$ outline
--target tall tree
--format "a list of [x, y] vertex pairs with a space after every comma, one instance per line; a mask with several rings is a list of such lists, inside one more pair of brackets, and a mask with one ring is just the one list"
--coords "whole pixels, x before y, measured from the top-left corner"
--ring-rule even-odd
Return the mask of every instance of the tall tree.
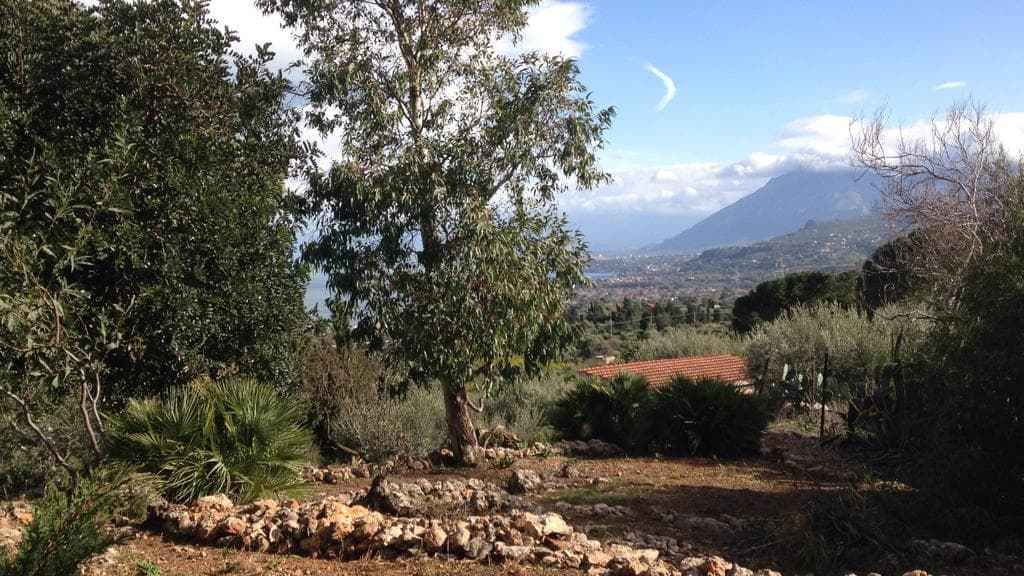
[[264, 8], [279, 10], [288, 24], [299, 27], [301, 42], [310, 56], [310, 122], [324, 133], [340, 132], [340, 159], [327, 172], [310, 171], [307, 208], [319, 235], [304, 248], [304, 258], [326, 272], [336, 311], [349, 313], [357, 331], [406, 361], [421, 379], [440, 381], [447, 406], [450, 440], [458, 458], [472, 464], [477, 446], [466, 387], [541, 342], [554, 347], [564, 339], [547, 337], [564, 321], [567, 300], [574, 286], [584, 282], [585, 246], [580, 236], [570, 230], [554, 202], [557, 194], [571, 187], [590, 188], [607, 180], [595, 156], [613, 116], [612, 109], [596, 110], [571, 60], [531, 53], [511, 57], [495, 50], [495, 42], [516, 35], [526, 23], [528, 0], [260, 0]]
[[306, 323], [302, 305], [303, 269], [294, 262], [294, 236], [284, 183], [291, 160], [298, 154], [296, 113], [284, 107], [288, 81], [267, 67], [272, 55], [264, 49], [249, 57], [232, 48], [236, 38], [210, 19], [205, 2], [102, 0], [92, 9], [71, 0], [0, 0], [0, 425], [7, 421], [28, 434], [33, 429], [31, 417], [53, 416], [73, 396], [72, 409], [94, 427], [102, 426], [97, 406], [129, 394], [150, 394], [205, 374], [233, 368], [284, 383], [298, 374], [295, 339]]

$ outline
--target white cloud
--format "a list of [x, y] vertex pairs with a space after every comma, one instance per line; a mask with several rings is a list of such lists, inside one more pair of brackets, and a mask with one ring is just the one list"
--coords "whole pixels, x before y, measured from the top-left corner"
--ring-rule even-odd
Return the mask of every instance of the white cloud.
[[535, 51], [551, 55], [558, 55], [568, 58], [580, 58], [588, 47], [574, 36], [587, 26], [590, 13], [588, 8], [583, 2], [556, 0], [543, 0], [537, 5], [529, 8], [529, 21], [518, 42], [514, 44], [505, 38], [497, 42], [498, 50], [507, 53], [517, 53]]
[[672, 78], [652, 64], [648, 63], [643, 66], [646, 70], [661, 80], [665, 88], [665, 93], [657, 106], [657, 111], [662, 111], [674, 98], [677, 92], [676, 85]]
[[[850, 166], [851, 134], [855, 134], [859, 128], [854, 117], [835, 115], [819, 115], [796, 119], [784, 125], [775, 140], [763, 150], [755, 152], [738, 161], [670, 164], [650, 166], [640, 164], [642, 157], [621, 152], [609, 154], [618, 162], [618, 169], [613, 169], [614, 182], [597, 190], [571, 193], [562, 198], [562, 206], [570, 212], [613, 213], [627, 212], [669, 214], [696, 218], [705, 216], [747, 195], [766, 183], [770, 178], [798, 168], [824, 169]], [[1011, 156], [1024, 155], [1024, 112], [991, 114], [995, 135]], [[883, 141], [892, 147], [901, 136], [908, 140], [929, 139], [931, 134], [931, 120], [920, 120], [900, 127], [890, 128], [883, 133]]]
[[958, 89], [966, 87], [967, 83], [963, 81], [951, 81], [947, 82], [941, 83], [932, 87], [932, 91], [942, 91], [947, 90]]
[[835, 101], [843, 104], [856, 104], [861, 103], [867, 100], [871, 97], [871, 93], [864, 89], [855, 89], [836, 98]]

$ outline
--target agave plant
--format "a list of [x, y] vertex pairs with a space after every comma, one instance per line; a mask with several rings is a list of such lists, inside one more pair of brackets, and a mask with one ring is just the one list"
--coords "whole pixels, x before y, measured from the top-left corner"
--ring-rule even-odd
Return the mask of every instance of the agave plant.
[[173, 389], [160, 399], [132, 400], [124, 412], [114, 420], [111, 435], [111, 455], [156, 476], [166, 497], [172, 501], [186, 502], [208, 494], [225, 493], [243, 501], [295, 492], [302, 487], [301, 469], [312, 453], [312, 434], [301, 425], [304, 412], [298, 403], [280, 394], [271, 387], [248, 378], [232, 378], [219, 381], [199, 380], [185, 387]]

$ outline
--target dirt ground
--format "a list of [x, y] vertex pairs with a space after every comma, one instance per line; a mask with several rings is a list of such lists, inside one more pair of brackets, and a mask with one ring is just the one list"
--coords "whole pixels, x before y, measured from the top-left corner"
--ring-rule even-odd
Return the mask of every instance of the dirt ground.
[[[530, 495], [544, 509], [553, 509], [562, 502], [560, 511], [571, 524], [596, 538], [614, 540], [640, 533], [675, 538], [686, 555], [716, 554], [753, 569], [771, 568], [791, 575], [797, 550], [779, 534], [816, 497], [860, 484], [866, 473], [835, 449], [819, 446], [816, 439], [790, 431], [774, 430], [766, 434], [764, 456], [725, 463], [710, 459], [632, 459], [578, 460], [559, 457], [538, 458], [517, 462], [514, 466], [555, 474], [569, 461], [582, 473], [572, 484]], [[421, 559], [393, 562], [369, 560], [346, 562], [198, 547], [169, 541], [160, 535], [142, 533], [114, 548], [107, 557], [96, 559], [86, 574], [93, 576], [179, 576], [258, 575], [278, 576], [329, 575], [501, 575], [580, 574], [572, 571], [556, 571], [530, 566], [487, 566], [470, 562]], [[949, 576], [1024, 574], [1024, 565], [996, 565], [978, 560], [947, 567], [936, 561], [928, 566], [903, 565], [903, 561], [892, 557], [863, 559], [862, 565], [847, 568], [862, 574], [872, 571], [887, 575], [918, 568]], [[424, 477], [434, 480], [475, 477], [502, 484], [512, 472], [507, 468], [486, 467], [467, 471], [437, 471], [400, 474], [395, 481]], [[733, 521], [741, 528], [725, 531], [706, 530], [665, 520], [665, 513]], [[307, 499], [367, 486], [369, 480], [351, 480], [335, 485], [316, 485]], [[628, 516], [612, 516], [586, 513], [587, 508], [599, 503], [630, 508]]]

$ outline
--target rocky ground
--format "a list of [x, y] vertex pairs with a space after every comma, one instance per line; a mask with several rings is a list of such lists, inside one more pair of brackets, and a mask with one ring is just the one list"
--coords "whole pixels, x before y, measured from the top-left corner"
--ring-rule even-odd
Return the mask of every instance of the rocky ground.
[[[769, 434], [764, 457], [726, 463], [702, 459], [663, 460], [659, 459], [590, 458], [590, 446], [562, 446], [558, 453], [533, 447], [526, 452], [492, 452], [485, 467], [458, 472], [421, 463], [396, 467], [386, 482], [373, 482], [368, 467], [332, 467], [308, 471], [314, 487], [306, 497], [292, 501], [264, 501], [238, 507], [225, 498], [210, 498], [191, 506], [152, 506], [147, 524], [129, 529], [127, 538], [83, 570], [87, 576], [170, 575], [259, 574], [289, 576], [312, 574], [519, 574], [569, 574], [727, 576], [772, 576], [792, 565], [794, 549], [775, 537], [806, 505], [809, 498], [847, 487], [861, 474], [839, 455], [793, 433]], [[951, 543], [923, 539], [908, 543], [907, 555], [867, 559], [849, 570], [858, 574], [901, 575], [920, 568], [933, 575], [1024, 574], [1024, 563]], [[7, 506], [0, 516], [0, 546], [4, 546], [30, 516], [25, 507]]]

